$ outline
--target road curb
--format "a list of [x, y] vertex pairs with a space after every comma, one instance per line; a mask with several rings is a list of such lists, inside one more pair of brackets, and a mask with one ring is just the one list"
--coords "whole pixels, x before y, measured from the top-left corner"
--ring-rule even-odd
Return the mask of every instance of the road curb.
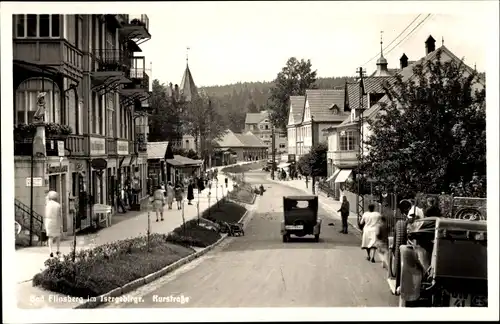
[[[89, 309], [96, 308], [101, 305], [106, 303], [105, 301], [110, 299], [110, 297], [118, 297], [128, 293], [157, 279], [198, 258], [212, 250], [221, 243], [228, 237], [228, 234], [222, 234], [220, 239], [216, 242], [201, 250], [193, 253], [159, 270], [144, 277], [135, 280], [121, 287], [116, 288], [107, 293], [96, 297], [95, 300], [85, 302], [73, 308], [75, 309]], [[238, 222], [242, 222], [248, 215], [250, 211], [247, 209]]]
[[[318, 194], [318, 200], [322, 207], [332, 212], [338, 217], [335, 218], [339, 220], [341, 219], [336, 211], [319, 199], [320, 197]], [[291, 188], [305, 192], [307, 192], [307, 191], [278, 181], [272, 179], [269, 175], [268, 180], [275, 183], [281, 184], [290, 188]], [[348, 224], [359, 233], [361, 234], [362, 232], [363, 231], [358, 228], [357, 223], [352, 224], [354, 222], [348, 219]]]

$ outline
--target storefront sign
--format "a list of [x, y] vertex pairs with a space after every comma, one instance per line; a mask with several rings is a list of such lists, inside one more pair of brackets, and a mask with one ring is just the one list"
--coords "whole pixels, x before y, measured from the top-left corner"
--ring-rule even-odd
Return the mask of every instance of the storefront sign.
[[129, 149], [128, 151], [129, 145], [128, 141], [124, 141], [118, 140], [117, 143], [117, 154], [120, 155], [128, 155], [129, 153]]
[[106, 153], [105, 144], [105, 140], [104, 138], [100, 138], [90, 137], [90, 155], [96, 156], [101, 155], [105, 155]]
[[47, 172], [48, 174], [59, 173], [66, 173], [68, 170], [68, 166], [66, 165], [63, 165], [59, 166], [48, 166], [47, 168]]

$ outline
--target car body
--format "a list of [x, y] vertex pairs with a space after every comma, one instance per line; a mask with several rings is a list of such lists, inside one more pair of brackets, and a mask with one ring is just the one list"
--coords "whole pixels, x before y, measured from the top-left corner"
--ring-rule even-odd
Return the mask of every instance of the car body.
[[283, 197], [283, 212], [284, 218], [281, 224], [281, 234], [283, 238], [283, 242], [288, 242], [291, 234], [299, 237], [303, 237], [307, 235], [314, 235], [315, 241], [318, 242], [319, 240], [321, 225], [321, 219], [318, 218], [318, 196], [305, 195], [303, 196], [287, 196]]
[[399, 291], [400, 301], [400, 306], [433, 307], [487, 307], [488, 294], [487, 285], [487, 226], [486, 221], [474, 221], [436, 217], [421, 218], [407, 224], [407, 243], [400, 246], [401, 260], [401, 274]]

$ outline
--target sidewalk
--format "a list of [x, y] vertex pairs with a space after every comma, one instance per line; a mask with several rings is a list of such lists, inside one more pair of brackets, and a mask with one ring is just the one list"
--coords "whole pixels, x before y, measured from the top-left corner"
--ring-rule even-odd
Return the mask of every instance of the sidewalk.
[[[327, 212], [330, 212], [333, 217], [337, 219], [342, 219], [337, 211], [341, 208], [341, 202], [329, 197], [323, 192], [319, 191], [321, 192], [317, 193], [319, 202], [325, 208]], [[269, 176], [268, 180], [300, 190], [305, 191], [303, 192], [312, 195], [311, 181], [309, 181], [309, 185], [307, 189], [306, 185], [305, 180], [272, 180]], [[353, 228], [359, 232], [361, 232], [358, 227], [357, 222], [357, 215], [351, 212], [348, 218], [348, 222]]]

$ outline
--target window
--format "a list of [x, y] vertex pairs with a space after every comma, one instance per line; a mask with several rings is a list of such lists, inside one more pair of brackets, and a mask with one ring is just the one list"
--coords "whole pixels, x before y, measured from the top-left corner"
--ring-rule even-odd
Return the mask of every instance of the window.
[[114, 102], [115, 94], [113, 93], [107, 93], [105, 96], [107, 112], [107, 117], [106, 115], [107, 120], [107, 124], [106, 135], [109, 137], [114, 137], [115, 130], [114, 129], [115, 124], [114, 121]]
[[358, 147], [358, 142], [357, 133], [354, 131], [342, 131], [341, 133], [340, 131], [339, 146], [339, 150], [344, 151], [349, 151], [356, 150]]
[[267, 130], [269, 129], [269, 125], [266, 124], [265, 127], [266, 131]]
[[285, 148], [285, 144], [279, 144], [279, 148], [281, 149]]
[[16, 96], [15, 109], [16, 113], [14, 117], [14, 121], [16, 124], [25, 123], [25, 124], [33, 122], [33, 117], [37, 109], [37, 97], [40, 92], [46, 92], [45, 99], [46, 106], [45, 107], [45, 121], [50, 122], [61, 123], [60, 116], [61, 109], [60, 104], [60, 94], [58, 86], [50, 80], [46, 79], [42, 80], [41, 78], [33, 78], [25, 81], [20, 84], [16, 91]]
[[258, 125], [261, 127], [259, 127], [262, 131], [264, 128], [264, 126], [262, 125]]
[[46, 14], [42, 15], [37, 15], [30, 14], [26, 15], [15, 15], [16, 23], [16, 37], [22, 38], [29, 37], [51, 37], [55, 38], [60, 37], [60, 15], [50, 15]]

